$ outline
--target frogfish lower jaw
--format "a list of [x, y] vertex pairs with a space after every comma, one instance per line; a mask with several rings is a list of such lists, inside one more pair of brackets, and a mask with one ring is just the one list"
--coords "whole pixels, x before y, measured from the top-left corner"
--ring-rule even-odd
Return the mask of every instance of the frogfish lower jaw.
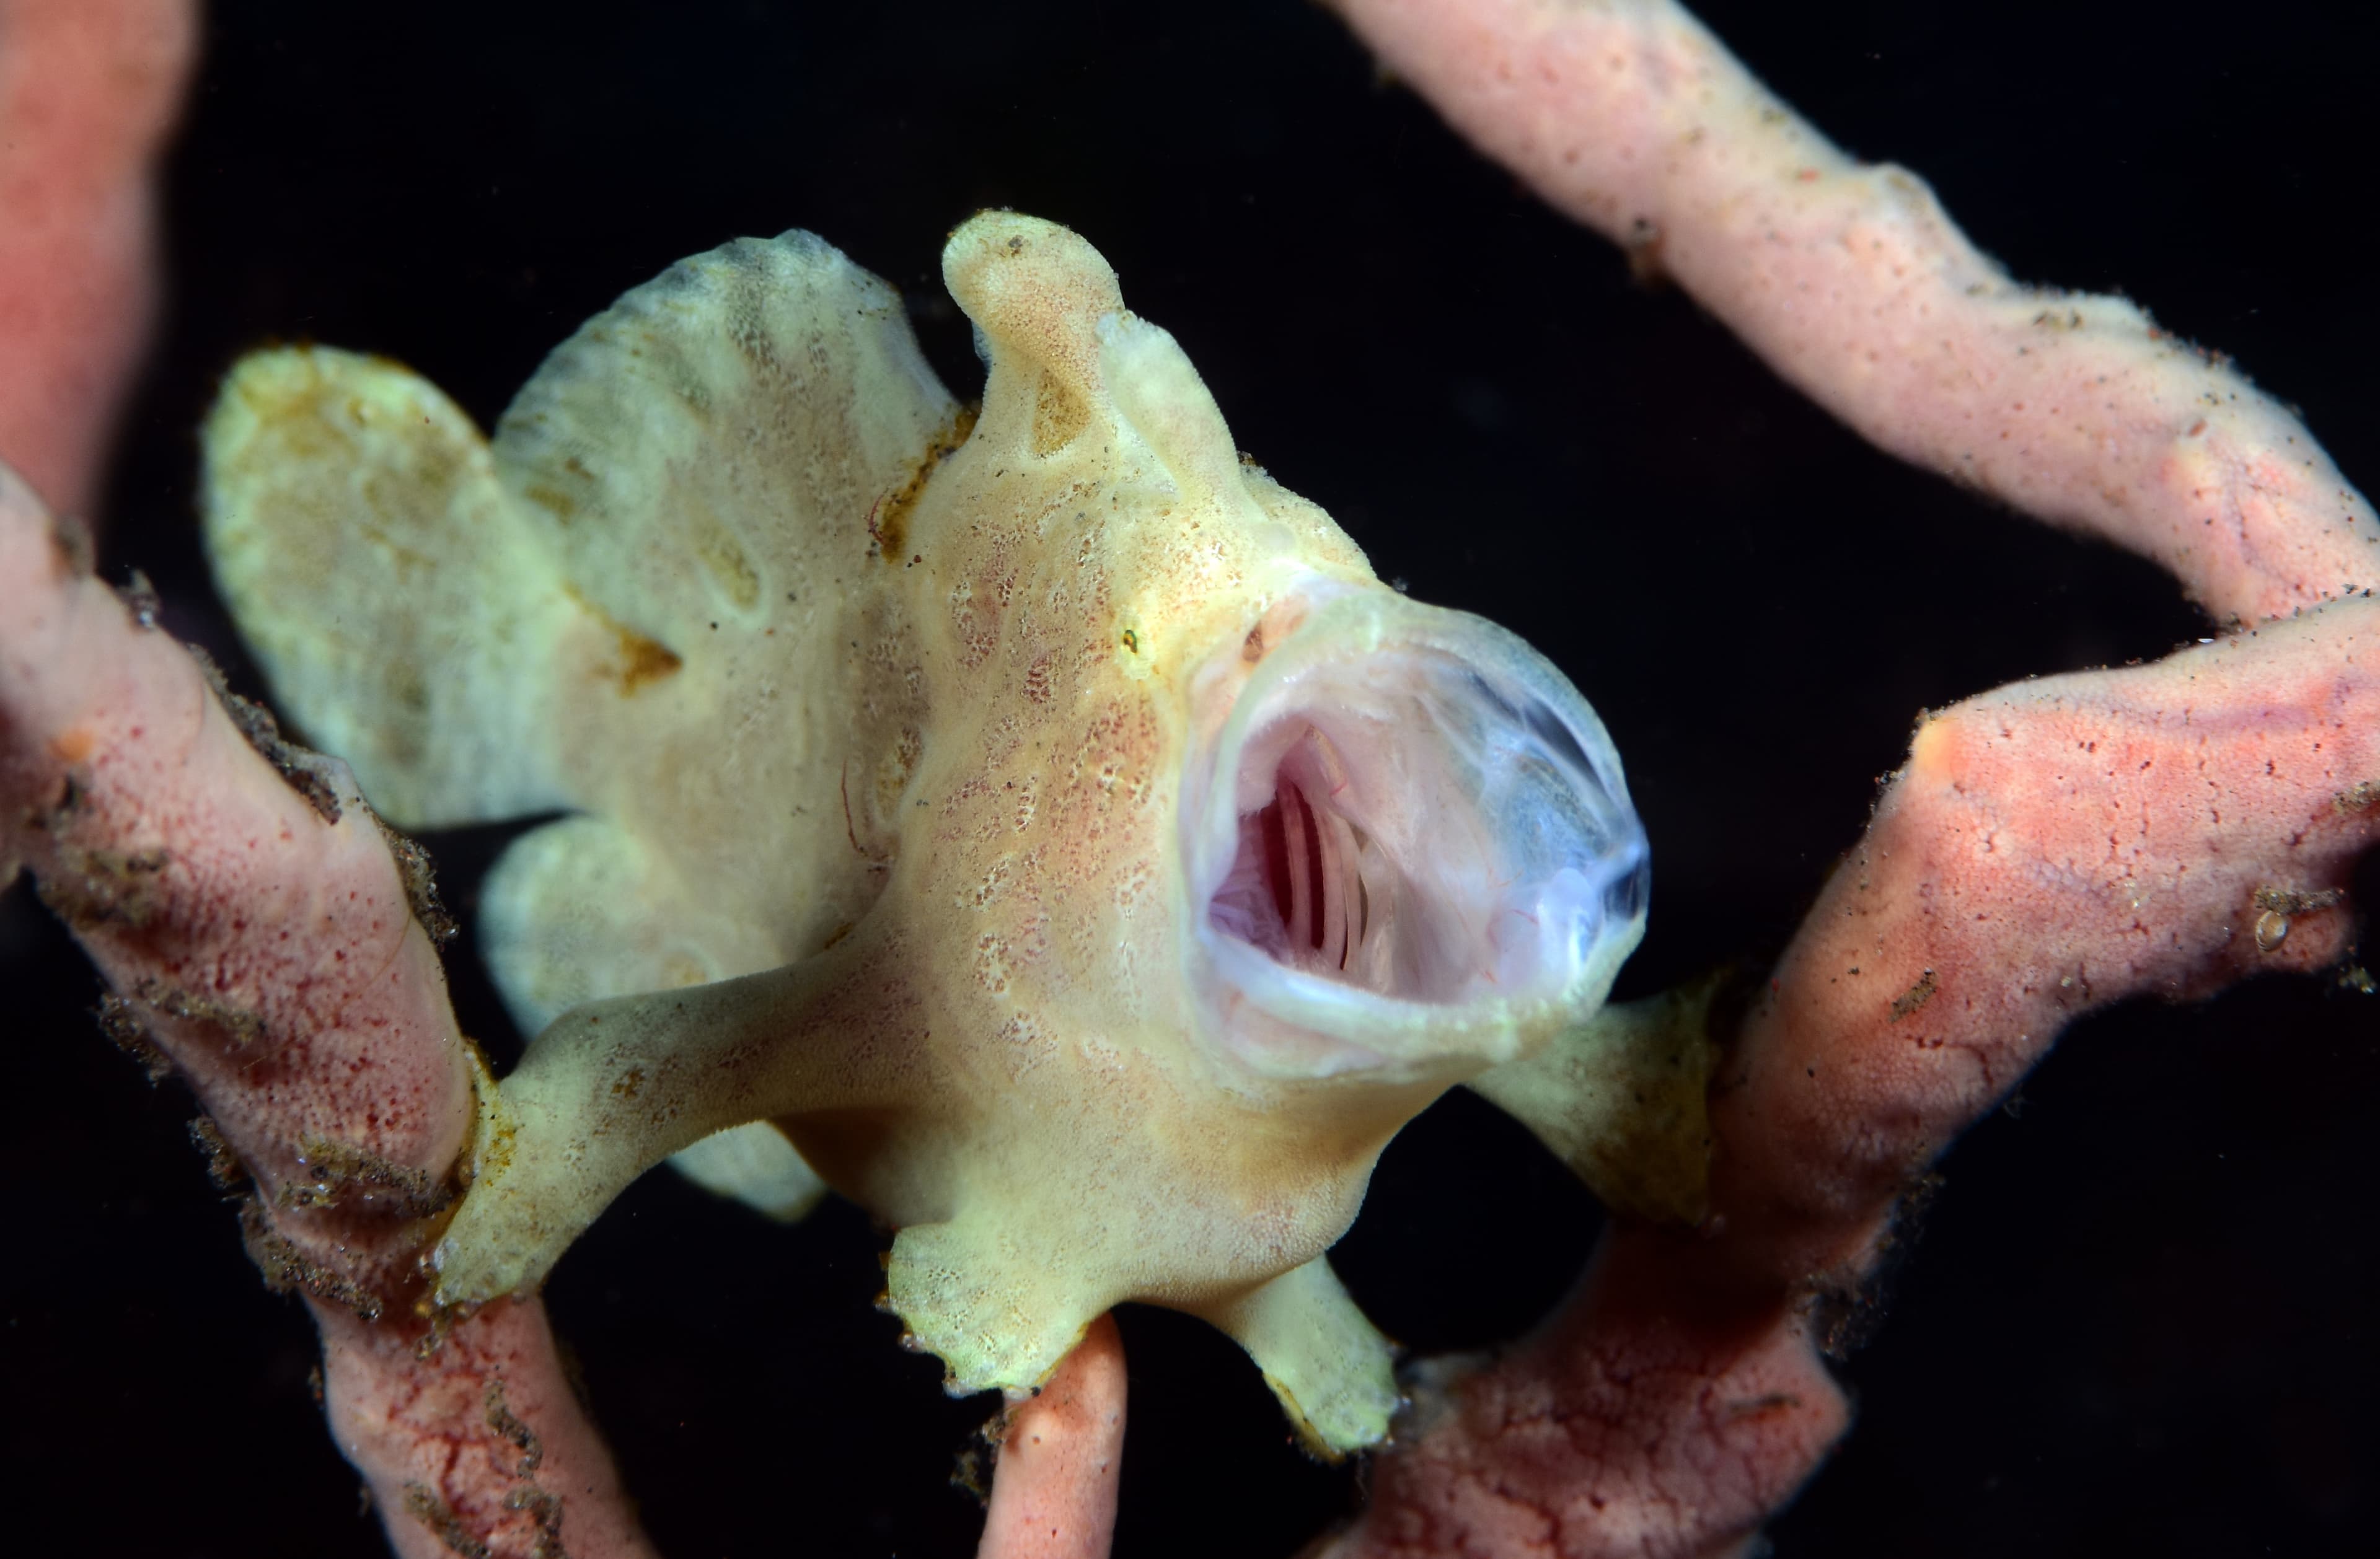
[[1207, 992], [1218, 1037], [1238, 1060], [1269, 1076], [1464, 1074], [1511, 1059], [1596, 1009], [1643, 929], [1649, 853], [1609, 737], [1592, 710], [1559, 671], [1515, 636], [1480, 618], [1413, 601], [1390, 590], [1316, 578], [1273, 607], [1248, 637], [1201, 673], [1199, 693], [1214, 703], [1217, 683], [1239, 683], [1226, 716], [1191, 747], [1181, 813], [1195, 988]]

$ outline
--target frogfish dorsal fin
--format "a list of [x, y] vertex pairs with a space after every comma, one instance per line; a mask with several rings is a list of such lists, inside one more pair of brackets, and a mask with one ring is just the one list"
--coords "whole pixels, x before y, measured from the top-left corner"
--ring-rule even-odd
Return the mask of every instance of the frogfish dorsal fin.
[[835, 589], [837, 570], [862, 558], [871, 502], [911, 477], [936, 441], [951, 431], [956, 406], [920, 356], [897, 292], [813, 236], [796, 230], [770, 240], [743, 239], [678, 262], [590, 320], [551, 354], [499, 421], [494, 454], [504, 489], [552, 538], [575, 589], [633, 629], [684, 655], [723, 612], [748, 626], [781, 618], [810, 589]]

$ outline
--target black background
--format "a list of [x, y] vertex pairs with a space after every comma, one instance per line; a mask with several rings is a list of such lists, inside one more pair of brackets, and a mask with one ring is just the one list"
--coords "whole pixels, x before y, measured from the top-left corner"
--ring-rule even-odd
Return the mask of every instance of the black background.
[[[981, 379], [935, 276], [941, 235], [978, 206], [1009, 204], [1076, 225], [1116, 264], [1131, 305], [1179, 335], [1246, 449], [1345, 524], [1385, 577], [1506, 622], [1561, 663], [1609, 722], [1656, 846], [1653, 927], [1623, 993], [1779, 947], [1900, 755], [1915, 712], [2021, 676], [2155, 656], [2207, 629], [2148, 565], [2039, 528], [1872, 453], [1799, 400], [1678, 294], [1634, 284], [1616, 251], [1541, 208], [1376, 71], [1329, 15], [1291, 0], [1180, 6], [414, 4], [368, 7], [245, 0], [220, 8], [167, 194], [172, 299], [110, 478], [106, 564], [149, 571], [175, 631], [209, 647], [256, 690], [199, 571], [190, 514], [195, 428], [221, 369], [266, 339], [310, 338], [403, 358], [488, 423], [548, 348], [621, 290], [728, 236], [809, 226], [905, 289], [932, 359], [962, 395]], [[1948, 1183], [1876, 1339], [1847, 1370], [1862, 1415], [1852, 1441], [1772, 1531], [1779, 1555], [2363, 1553], [2375, 1519], [2374, 1115], [2380, 1103], [2380, 1004], [2305, 982], [2265, 982], [2187, 1010], [2143, 1004], [2090, 1020], [1945, 1162]], [[2280, 0], [2243, 8], [2011, 1], [1982, 7], [1730, 0], [1701, 13], [1777, 89], [1854, 152], [1913, 166], [1980, 243], [2025, 278], [2126, 292], [2299, 405], [2353, 480], [2376, 476], [2370, 70], [2380, 37], [2367, 7]], [[164, 1556], [375, 1553], [381, 1541], [307, 1395], [313, 1337], [296, 1304], [264, 1295], [182, 1133], [188, 1097], [152, 1090], [91, 1031], [90, 973], [20, 887], [0, 902], [10, 1241], [0, 1262], [0, 1498], [12, 1516], [73, 1511], [76, 1551]], [[558, 1270], [551, 1299], [653, 1535], [672, 1559], [767, 1553], [932, 1557], [970, 1553], [978, 1513], [944, 1480], [989, 1401], [950, 1402], [870, 1306], [881, 1239], [845, 1205], [780, 1231], [659, 1174], [635, 1187]], [[1424, 1351], [1514, 1336], [1558, 1300], [1594, 1236], [1593, 1203], [1517, 1130], [1466, 1095], [1444, 1102], [1391, 1147], [1339, 1263], [1382, 1326]], [[1350, 1505], [1362, 1472], [1305, 1462], [1252, 1370], [1223, 1339], [1170, 1313], [1125, 1312], [1134, 1387], [1118, 1554], [1285, 1555]], [[449, 959], [466, 1026], [504, 1055], [517, 1046], [466, 952]], [[487, 830], [430, 840], [461, 908], [504, 836]]]

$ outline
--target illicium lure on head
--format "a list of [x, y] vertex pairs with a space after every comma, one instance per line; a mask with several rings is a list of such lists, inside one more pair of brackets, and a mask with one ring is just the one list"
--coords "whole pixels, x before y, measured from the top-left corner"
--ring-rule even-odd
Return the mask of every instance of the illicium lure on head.
[[310, 347], [258, 354], [235, 370], [207, 430], [207, 533], [226, 593], [282, 700], [400, 825], [570, 812], [515, 844], [486, 893], [486, 950], [515, 1012], [540, 1036], [483, 1112], [468, 1196], [434, 1254], [439, 1302], [457, 1308], [529, 1288], [624, 1186], [664, 1156], [773, 1212], [797, 1212], [821, 1178], [895, 1227], [888, 1301], [959, 1390], [1032, 1389], [1104, 1310], [1137, 1299], [1205, 1316], [1245, 1345], [1312, 1445], [1330, 1454], [1379, 1441], [1397, 1401], [1388, 1348], [1328, 1269], [1383, 1144], [1445, 1088], [1476, 1078], [1595, 1179], [1615, 1143], [1656, 1143], [1609, 1196], [1638, 1210], [1691, 1214], [1700, 1198], [1704, 1052], [1596, 1016], [1645, 923], [1646, 845], [1602, 724], [1555, 668], [1500, 628], [1390, 590], [1331, 519], [1240, 458], [1207, 388], [1170, 334], [1124, 309], [1112, 271], [1076, 234], [1025, 216], [986, 212], [952, 236], [942, 265], [990, 367], [980, 414], [969, 417], [924, 366], [893, 291], [809, 235], [736, 243], [679, 264], [578, 331], [523, 390], [490, 442], [435, 389], [389, 362]]

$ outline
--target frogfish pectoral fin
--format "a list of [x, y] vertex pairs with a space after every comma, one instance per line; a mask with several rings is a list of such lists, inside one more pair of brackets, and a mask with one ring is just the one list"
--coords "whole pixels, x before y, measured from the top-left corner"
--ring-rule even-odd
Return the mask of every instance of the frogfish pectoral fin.
[[1722, 980], [1712, 976], [1655, 997], [1604, 1008], [1535, 1054], [1472, 1078], [1468, 1086], [1522, 1122], [1571, 1167], [1607, 1207], [1624, 1215], [1664, 1222], [1698, 1224], [1707, 1214], [1711, 1132], [1706, 1098], [1719, 1050], [1709, 1031], [1710, 1009]]
[[471, 1186], [431, 1258], [440, 1305], [463, 1305], [535, 1289], [567, 1248], [628, 1184], [655, 1164], [726, 1129], [779, 1116], [836, 1107], [870, 1097], [869, 1062], [882, 1035], [853, 1009], [868, 998], [871, 946], [865, 934], [810, 960], [733, 980], [589, 1003], [565, 1013], [540, 1034], [503, 1085], [474, 1145]]

